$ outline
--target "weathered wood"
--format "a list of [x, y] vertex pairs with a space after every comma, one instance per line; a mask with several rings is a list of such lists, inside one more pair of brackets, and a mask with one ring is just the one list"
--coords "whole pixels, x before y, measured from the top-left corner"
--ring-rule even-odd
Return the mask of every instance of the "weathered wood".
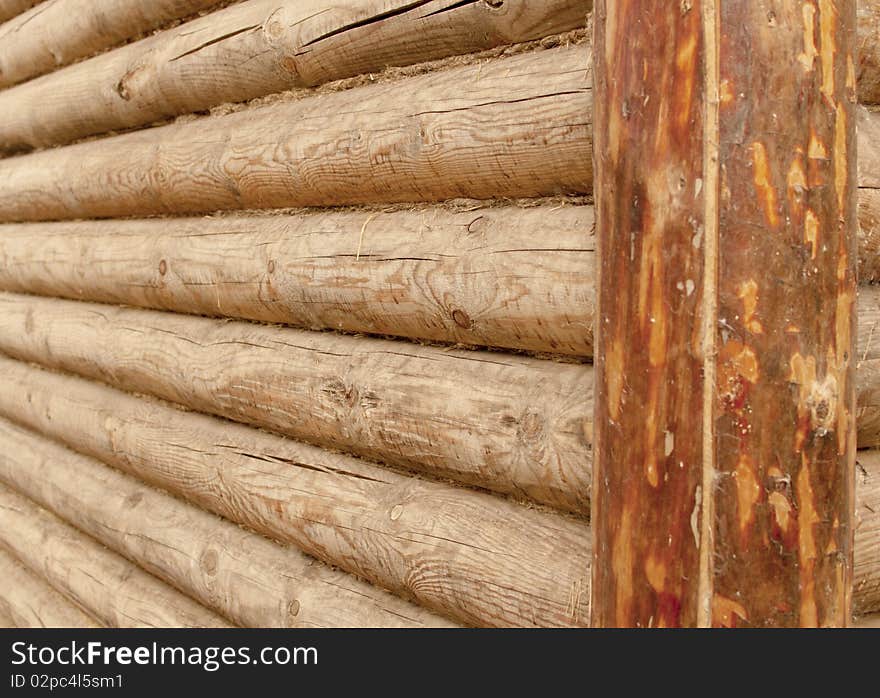
[[859, 276], [861, 281], [872, 281], [880, 279], [880, 113], [871, 112], [860, 108], [858, 126], [859, 133], [858, 148], [859, 180], [860, 189], [859, 214], [860, 229], [859, 234], [860, 257]]
[[95, 460], [75, 453], [0, 419], [0, 480], [144, 568], [239, 625], [250, 627], [403, 627], [450, 626], [448, 621], [320, 563], [295, 550], [277, 544], [150, 487]]
[[855, 432], [856, 150], [855, 3], [719, 3], [712, 0], [672, 4], [658, 0], [604, 0], [596, 4], [595, 70], [596, 212], [600, 273], [596, 343], [597, 365], [593, 507], [594, 547], [592, 621], [596, 626], [789, 626], [844, 625], [850, 620]]
[[856, 522], [854, 538], [854, 577], [853, 606], [855, 614], [863, 614], [880, 611], [880, 451], [860, 451], [857, 455], [856, 486]]
[[880, 3], [875, 0], [858, 0], [857, 4], [859, 41], [857, 54], [858, 58], [857, 74], [858, 82], [858, 97], [861, 102], [869, 104], [880, 104]]
[[0, 415], [216, 513], [275, 539], [291, 543], [313, 556], [472, 626], [576, 626], [588, 623], [589, 524], [507, 502], [497, 497], [409, 477], [340, 454], [336, 454], [204, 415], [183, 412], [148, 398], [131, 396], [90, 381], [54, 373], [0, 357], [4, 388], [0, 393]]
[[39, 575], [55, 589], [108, 627], [230, 627], [228, 622], [55, 516], [7, 487], [0, 485], [0, 546], [4, 547], [33, 572]]
[[521, 496], [565, 509], [587, 513], [589, 494], [589, 466], [584, 459], [590, 445], [592, 366], [564, 364], [506, 354], [448, 350], [386, 340], [359, 338], [54, 299], [0, 293], [0, 349], [11, 356], [93, 378], [132, 392], [151, 394], [201, 411], [260, 426], [322, 447], [342, 450], [374, 460]]
[[293, 325], [311, 329], [330, 329], [586, 356], [592, 355], [593, 274], [592, 206], [542, 206], [533, 208], [493, 207], [456, 212], [438, 207], [396, 212], [327, 212], [272, 216], [231, 216], [203, 219], [116, 221], [0, 225], [0, 287], [4, 290]]
[[0, 591], [0, 611], [11, 619], [12, 625], [22, 628], [98, 628], [102, 625], [24, 566], [4, 549], [0, 547], [0, 577], [3, 581]]
[[0, 221], [128, 216], [237, 209], [476, 198], [526, 197], [588, 192], [591, 185], [589, 49], [581, 45], [529, 53], [410, 78], [275, 104], [207, 120], [165, 126], [0, 161]]
[[[496, 6], [479, 0], [461, 3], [455, 0], [249, 0], [1, 93], [0, 148], [15, 149], [51, 146], [110, 131], [144, 126], [177, 115], [206, 110], [226, 102], [240, 102], [294, 88], [317, 86], [330, 81], [378, 71], [389, 66], [401, 66], [536, 39], [585, 26], [592, 0], [509, 0]], [[39, 31], [0, 37], [0, 68], [19, 78], [40, 69], [28, 59], [32, 53], [41, 59], [42, 72], [54, 65], [53, 55], [77, 38], [58, 40], [65, 23], [52, 16], [39, 27]], [[113, 0], [116, 5], [152, 6], [139, 0]], [[71, 11], [64, 2], [56, 4], [56, 14]], [[105, 13], [121, 19], [123, 9]]]
[[17, 627], [11, 614], [5, 609], [2, 598], [2, 594], [0, 594], [0, 628], [7, 629], [11, 629]]
[[0, 22], [5, 22], [22, 13], [34, 6], [38, 4], [41, 0], [0, 0]]
[[[78, 0], [52, 0], [18, 15], [0, 27], [0, 88], [22, 82], [112, 47], [181, 18], [189, 16], [221, 4], [224, 0], [107, 0], [84, 3]], [[0, 108], [6, 118], [15, 118], [8, 102]], [[62, 86], [62, 92], [53, 96], [63, 98], [73, 96]], [[64, 78], [54, 83], [56, 88], [64, 83]], [[7, 100], [5, 91], [0, 98], [0, 102]]]

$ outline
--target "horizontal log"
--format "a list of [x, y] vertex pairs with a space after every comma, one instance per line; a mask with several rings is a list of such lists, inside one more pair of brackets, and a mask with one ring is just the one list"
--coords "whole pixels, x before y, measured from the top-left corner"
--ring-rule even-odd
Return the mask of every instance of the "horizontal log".
[[4, 549], [0, 548], [0, 577], [3, 581], [0, 591], [0, 612], [10, 619], [12, 626], [22, 628], [95, 628], [102, 627], [97, 621], [53, 588], [44, 580], [29, 570]]
[[545, 205], [533, 208], [491, 207], [460, 212], [438, 207], [396, 212], [328, 212], [270, 216], [231, 216], [195, 219], [16, 224], [0, 225], [0, 289], [11, 291], [292, 325], [310, 329], [329, 329], [575, 355], [591, 355], [594, 284], [593, 207]]
[[542, 503], [586, 513], [589, 496], [589, 439], [591, 415], [592, 366], [556, 363], [506, 354], [448, 350], [385, 340], [359, 338], [54, 299], [0, 293], [0, 350], [11, 356], [100, 380], [127, 391], [150, 394], [205, 412], [256, 425], [320, 446], [506, 493], [524, 495]]
[[0, 424], [0, 480], [141, 566], [237, 624], [248, 627], [400, 627], [448, 626], [449, 622], [339, 571], [335, 571], [292, 549], [284, 547], [154, 489], [129, 476], [2, 420]]
[[854, 551], [855, 555], [853, 608], [856, 615], [880, 611], [880, 451], [860, 451], [857, 455], [856, 490], [856, 521]]
[[589, 193], [591, 186], [589, 48], [580, 45], [534, 52], [409, 78], [269, 105], [202, 121], [180, 123], [7, 159], [0, 160], [0, 220], [11, 221], [173, 214], [235, 209], [443, 200], [460, 197], [479, 199]]
[[[394, 66], [403, 66], [540, 38], [585, 26], [592, 0], [508, 0], [499, 7], [481, 1], [435, 0], [249, 0], [1, 93], [0, 112], [7, 115], [0, 124], [0, 149], [15, 150], [64, 144], [94, 134], [145, 126], [178, 115], [206, 110], [225, 102], [241, 102], [294, 88], [310, 87]], [[22, 34], [0, 37], [3, 57], [0, 61], [8, 80], [51, 70], [59, 50], [65, 58], [83, 37], [57, 35], [67, 24], [53, 17]], [[151, 7], [140, 0], [111, 0], [119, 6]], [[109, 12], [101, 6], [101, 13], [121, 20], [131, 7]], [[70, 11], [68, 0], [54, 5], [55, 15]], [[99, 14], [97, 7], [78, 23]], [[117, 35], [127, 26], [112, 27]], [[189, 4], [212, 4], [209, 0]]]
[[41, 0], [0, 0], [0, 22], [4, 22], [24, 12], [30, 8], [38, 4]]
[[17, 627], [13, 618], [3, 605], [2, 594], [0, 594], [0, 629], [12, 629]]
[[857, 70], [858, 90], [858, 97], [861, 102], [868, 104], [880, 104], [880, 3], [875, 0], [860, 0], [857, 4], [858, 24], [858, 66]]
[[[104, 0], [96, 2], [83, 3], [77, 0], [54, 0], [20, 14], [0, 27], [0, 89], [38, 76], [110, 48], [174, 21], [220, 5], [224, 0]], [[63, 79], [54, 82], [56, 89], [60, 84], [63, 88], [53, 96], [63, 98], [72, 96]], [[6, 100], [5, 92], [0, 100]]]
[[138, 398], [90, 381], [54, 373], [0, 356], [4, 387], [0, 394], [0, 415], [215, 513], [274, 539], [291, 543], [315, 557], [465, 623], [482, 626], [576, 626], [588, 623], [589, 524], [517, 505], [489, 495], [408, 477], [373, 465], [219, 419], [182, 411], [146, 397]]
[[47, 581], [50, 585], [108, 627], [230, 627], [228, 622], [60, 519], [7, 487], [0, 485], [0, 544], [31, 570]]
[[[439, 207], [393, 212], [331, 212], [161, 220], [124, 220], [0, 225], [0, 290], [291, 325], [309, 329], [328, 329], [592, 357], [595, 253], [592, 206], [542, 206], [532, 208], [504, 207], [471, 208], [462, 213]], [[864, 279], [880, 270], [880, 189], [862, 188], [863, 214], [859, 259]], [[876, 216], [872, 216], [869, 201], [876, 201]]]

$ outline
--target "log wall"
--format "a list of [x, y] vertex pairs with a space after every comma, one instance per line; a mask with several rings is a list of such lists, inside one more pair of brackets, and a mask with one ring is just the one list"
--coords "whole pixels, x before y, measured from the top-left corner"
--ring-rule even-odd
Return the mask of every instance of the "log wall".
[[[66, 0], [3, 13], [13, 0], [0, 2], [0, 99], [0, 344], [0, 545], [14, 552], [18, 611], [0, 599], [0, 623], [52, 624], [50, 596], [83, 624], [432, 627], [469, 626], [583, 627], [590, 623], [594, 320], [597, 286], [593, 206], [593, 81], [586, 29], [592, 1], [329, 0], [153, 3], [117, 0], [63, 22]], [[879, 462], [866, 450], [859, 455], [854, 606], [859, 615], [880, 610]], [[880, 277], [880, 115], [859, 109], [859, 260], [863, 281]], [[860, 446], [880, 446], [880, 294], [865, 286], [860, 298], [858, 435]], [[861, 4], [857, 93], [864, 104], [880, 103], [876, 1]], [[117, 594], [101, 593], [119, 575], [128, 580]]]

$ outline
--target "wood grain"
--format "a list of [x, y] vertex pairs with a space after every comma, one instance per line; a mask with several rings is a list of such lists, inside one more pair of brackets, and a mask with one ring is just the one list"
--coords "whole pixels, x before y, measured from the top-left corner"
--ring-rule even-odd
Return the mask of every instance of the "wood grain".
[[93, 378], [131, 392], [147, 393], [205, 412], [256, 425], [323, 447], [346, 451], [365, 458], [524, 497], [572, 511], [587, 512], [589, 496], [589, 448], [592, 417], [592, 368], [586, 365], [557, 363], [507, 354], [449, 350], [384, 340], [359, 338], [54, 299], [0, 293], [0, 349], [11, 356]]
[[[249, 0], [0, 93], [0, 112], [7, 116], [0, 125], [0, 144], [7, 150], [59, 145], [91, 135], [144, 126], [173, 116], [206, 110], [223, 103], [240, 102], [295, 88], [309, 87], [394, 66], [402, 66], [540, 38], [585, 26], [592, 0], [508, 0], [497, 5], [478, 0]], [[7, 84], [55, 67], [55, 57], [82, 56], [110, 43], [107, 37], [94, 36], [97, 17], [115, 20], [110, 33], [116, 36], [147, 23], [123, 21], [133, 10], [169, 14], [169, 0], [157, 4], [133, 0], [103, 1], [77, 19], [62, 20], [56, 15], [70, 14], [70, 0], [62, 0], [52, 6], [54, 17], [43, 12], [40, 25], [28, 24], [29, 31], [13, 34], [0, 28], [0, 68]], [[189, 5], [210, 5], [216, 2], [190, 0]]]
[[230, 627], [229, 623], [60, 519], [7, 487], [0, 485], [0, 545], [61, 593], [108, 627]]
[[600, 268], [596, 347], [596, 423], [593, 481], [593, 624], [599, 626], [841, 626], [850, 621], [855, 445], [855, 314], [857, 239], [855, 1], [796, 3], [723, 3], [707, 0], [677, 4], [652, 0], [605, 0], [596, 3], [595, 84], [596, 229]]
[[233, 216], [169, 220], [113, 221], [0, 225], [0, 289], [21, 292], [190, 313], [288, 324], [309, 329], [330, 329], [574, 355], [591, 356], [594, 285], [593, 207], [544, 205], [533, 208], [503, 207], [471, 208], [459, 214], [441, 207], [399, 212], [324, 212], [271, 216]]
[[859, 451], [857, 456], [856, 487], [857, 497], [856, 502], [855, 553], [853, 609], [856, 614], [862, 614], [880, 611], [880, 451]]
[[[167, 24], [171, 21], [186, 17], [221, 4], [224, 0], [104, 0], [83, 3], [77, 0], [49, 0], [11, 19], [0, 27], [0, 89], [25, 81], [110, 48]], [[0, 109], [14, 119], [13, 112], [5, 110], [12, 106], [8, 101]], [[0, 94], [0, 102], [7, 100], [7, 92]], [[64, 84], [64, 77], [54, 85]]]
[[4, 389], [0, 394], [0, 415], [224, 517], [278, 540], [290, 543], [317, 558], [469, 625], [526, 627], [579, 626], [588, 623], [589, 529], [587, 523], [507, 502], [494, 496], [405, 476], [344, 455], [329, 452], [212, 417], [185, 412], [146, 397], [138, 398], [80, 378], [52, 373], [5, 358], [0, 358]]
[[391, 82], [386, 82], [294, 101], [283, 102], [207, 120], [165, 126], [52, 150], [0, 160], [0, 220], [9, 221], [175, 214], [231, 209], [442, 200], [459, 197], [474, 198], [531, 197], [590, 191], [591, 92], [588, 78], [589, 48], [581, 46], [538, 51]]
[[5, 22], [22, 13], [34, 6], [38, 4], [41, 0], [0, 0], [0, 22]]
[[449, 622], [343, 573], [333, 570], [291, 548], [286, 548], [152, 488], [93, 459], [77, 454], [4, 420], [0, 422], [0, 480], [160, 578], [239, 625], [249, 627], [449, 627]]
[[0, 548], [0, 578], [3, 582], [0, 592], [0, 613], [7, 617], [13, 627], [26, 628], [94, 628], [103, 627], [97, 621], [53, 588], [44, 580], [30, 571], [4, 549]]
[[880, 104], [880, 3], [875, 0], [859, 0], [857, 4], [859, 41], [857, 54], [858, 58], [857, 74], [858, 80], [858, 96], [860, 101], [867, 104]]

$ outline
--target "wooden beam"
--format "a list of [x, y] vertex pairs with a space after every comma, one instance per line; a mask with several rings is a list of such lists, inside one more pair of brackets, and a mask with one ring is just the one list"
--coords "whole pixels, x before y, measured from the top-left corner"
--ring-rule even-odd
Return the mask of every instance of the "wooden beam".
[[0, 419], [0, 480], [142, 567], [240, 626], [253, 627], [448, 627], [452, 623], [352, 577], [329, 568], [292, 549], [277, 544], [154, 489], [89, 457], [82, 456]]
[[96, 628], [103, 626], [71, 601], [50, 586], [47, 582], [30, 571], [4, 549], [0, 548], [0, 578], [3, 582], [0, 592], [0, 612], [9, 619], [14, 627], [25, 628]]
[[532, 208], [468, 206], [462, 211], [439, 206], [390, 213], [379, 211], [334, 211], [273, 216], [225, 216], [208, 218], [0, 225], [0, 286], [3, 290], [292, 325], [310, 329], [329, 329], [582, 356], [592, 356], [593, 274], [592, 207], [549, 204]]
[[469, 625], [526, 627], [581, 626], [588, 623], [589, 531], [587, 522], [516, 504], [491, 495], [409, 477], [381, 467], [208, 416], [187, 412], [145, 397], [138, 398], [86, 380], [58, 374], [0, 357], [5, 389], [0, 392], [0, 415], [180, 497], [278, 541], [288, 542], [315, 557]]
[[[163, 119], [298, 88], [312, 87], [336, 80], [382, 70], [532, 40], [585, 27], [592, 0], [508, 0], [500, 6], [480, 1], [428, 0], [248, 0], [1, 93], [0, 110], [6, 117], [0, 125], [0, 143], [4, 149], [43, 147], [67, 143], [91, 135], [146, 126]], [[98, 3], [93, 11], [79, 11], [73, 33], [66, 32], [72, 21], [58, 18], [71, 13], [70, 0], [61, 0], [30, 23], [26, 32], [5, 31], [0, 36], [0, 69], [7, 85], [50, 69], [74, 56], [88, 55], [127, 31], [145, 23], [144, 9], [157, 5], [154, 11], [160, 17], [183, 3], [145, 3], [141, 0], [109, 0], [113, 7]], [[101, 17], [114, 23], [107, 36], [96, 35], [95, 19]], [[216, 0], [191, 0], [183, 5], [212, 5]], [[139, 23], [124, 21], [137, 11]]]
[[0, 294], [0, 349], [11, 356], [89, 377], [128, 391], [150, 394], [208, 413], [260, 426], [321, 447], [350, 452], [368, 459], [519, 496], [564, 509], [588, 513], [590, 469], [583, 459], [589, 452], [592, 411], [589, 399], [593, 373], [589, 365], [557, 363], [507, 354], [458, 351], [385, 340], [359, 338], [54, 299]]
[[7, 487], [0, 484], [0, 545], [53, 587], [108, 627], [231, 627], [228, 622], [55, 516]]
[[699, 1], [680, 5], [656, 0], [604, 0], [597, 3], [595, 51], [597, 240], [600, 261], [597, 376], [593, 519], [594, 536], [593, 624], [597, 626], [837, 626], [850, 621], [855, 437], [856, 92], [854, 64], [856, 14], [854, 0], [775, 4]]
[[[89, 57], [168, 24], [174, 20], [187, 17], [221, 4], [224, 0], [104, 0], [84, 4], [75, 0], [56, 0], [40, 5], [11, 19], [0, 28], [0, 89], [56, 70], [77, 60]], [[52, 98], [70, 103], [74, 94], [63, 79], [49, 82], [62, 87]], [[7, 98], [8, 92], [3, 92], [2, 100]]]
[[193, 213], [228, 209], [347, 205], [362, 203], [445, 200], [458, 197], [481, 198], [526, 197], [589, 192], [592, 176], [589, 155], [591, 132], [587, 45], [532, 52], [415, 77], [275, 104], [211, 119], [165, 126], [0, 161], [0, 220], [11, 221]]

